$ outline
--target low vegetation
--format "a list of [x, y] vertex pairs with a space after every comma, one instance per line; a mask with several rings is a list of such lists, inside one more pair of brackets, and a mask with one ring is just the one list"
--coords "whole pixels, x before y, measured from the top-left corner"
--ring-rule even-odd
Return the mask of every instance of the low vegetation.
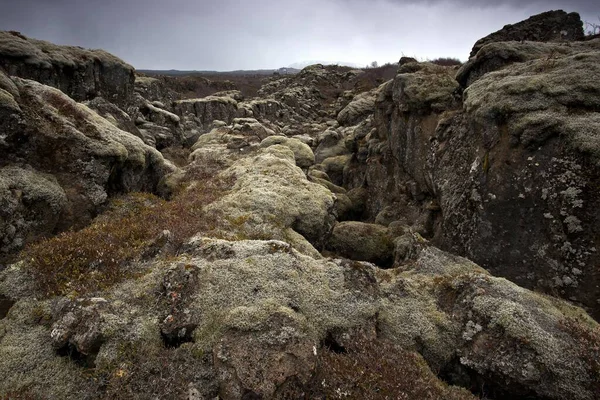
[[214, 213], [205, 213], [205, 206], [213, 202], [223, 194], [231, 183], [215, 177], [221, 167], [216, 164], [189, 169], [180, 185], [180, 189], [170, 202], [148, 193], [132, 193], [113, 200], [108, 210], [89, 226], [79, 231], [70, 231], [32, 245], [24, 250], [23, 257], [39, 288], [46, 295], [77, 295], [105, 289], [135, 273], [128, 265], [148, 254], [157, 253], [168, 241], [170, 252], [175, 252], [185, 240], [199, 232], [208, 232], [217, 229], [219, 216]]
[[[146, 74], [162, 81], [166, 87], [181, 95], [181, 99], [193, 99], [206, 97], [222, 91], [239, 90], [244, 97], [248, 98], [257, 96], [258, 91], [269, 77], [265, 75], [239, 72], [239, 74], [219, 73], [202, 73], [179, 76], [156, 75], [147, 71]], [[137, 73], [144, 76], [142, 72]]]
[[[207, 356], [198, 357], [193, 354], [188, 347], [173, 349], [155, 349], [130, 345], [120, 350], [123, 355], [116, 369], [96, 371], [96, 378], [103, 389], [103, 399], [130, 399], [137, 398], [148, 399], [152, 398], [161, 399], [202, 398], [193, 396], [196, 391], [190, 383], [196, 381], [199, 375], [204, 375], [208, 382], [208, 386], [214, 386]], [[216, 387], [202, 388], [212, 392], [218, 391]]]
[[394, 78], [397, 74], [398, 64], [387, 63], [381, 66], [364, 69], [364, 73], [358, 76], [355, 80], [354, 87], [352, 88], [359, 92], [368, 91], [379, 86], [383, 83]]
[[462, 66], [463, 62], [456, 58], [446, 57], [440, 57], [442, 58], [437, 58], [430, 61], [431, 63], [442, 66]]
[[422, 399], [471, 400], [476, 398], [467, 390], [447, 385], [433, 374], [421, 356], [415, 353], [400, 349], [389, 342], [378, 339], [373, 340], [360, 333], [342, 347], [334, 346], [325, 347], [319, 357], [317, 372], [306, 398], [329, 399]]
[[599, 399], [600, 397], [600, 369], [600, 328], [596, 325], [581, 319], [569, 318], [562, 322], [562, 328], [577, 342], [581, 360], [585, 362], [591, 374], [596, 377], [593, 384], [592, 391]]

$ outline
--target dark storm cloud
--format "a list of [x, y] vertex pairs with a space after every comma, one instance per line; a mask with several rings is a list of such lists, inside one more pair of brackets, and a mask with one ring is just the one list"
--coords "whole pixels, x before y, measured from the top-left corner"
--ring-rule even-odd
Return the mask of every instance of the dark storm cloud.
[[503, 6], [518, 8], [523, 7], [540, 7], [545, 10], [560, 9], [570, 12], [591, 13], [600, 13], [600, 8], [598, 1], [582, 0], [491, 0], [487, 1], [477, 0], [386, 0], [392, 3], [399, 4], [413, 4], [418, 3], [422, 4], [435, 5], [442, 3], [448, 3], [453, 4], [457, 7], [496, 8]]
[[567, 11], [580, 11], [584, 17], [596, 19], [596, 5], [590, 1], [528, 0], [502, 0], [493, 3], [470, 0], [323, 0], [262, 0], [258, 1], [216, 0], [0, 0], [0, 29], [17, 30], [29, 36], [58, 43], [105, 49], [118, 55], [138, 68], [173, 69], [248, 69], [281, 67], [298, 61], [311, 60], [349, 61], [364, 65], [374, 60], [381, 62], [396, 61], [402, 54], [423, 58], [446, 56], [466, 58], [472, 45], [477, 39], [510, 23], [514, 23], [542, 11], [561, 8]]

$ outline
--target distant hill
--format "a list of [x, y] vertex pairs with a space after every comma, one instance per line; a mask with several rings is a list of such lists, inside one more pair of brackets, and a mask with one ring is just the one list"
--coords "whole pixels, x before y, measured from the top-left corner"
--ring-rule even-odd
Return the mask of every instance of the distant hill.
[[335, 65], [346, 66], [354, 68], [363, 68], [366, 66], [355, 63], [340, 61], [334, 61], [312, 60], [307, 61], [303, 61], [291, 64], [289, 68], [297, 69], [300, 70], [310, 65], [318, 64], [329, 65]]
[[300, 69], [283, 67], [278, 69], [245, 70], [225, 71], [193, 70], [147, 70], [141, 69], [136, 71], [149, 75], [181, 76], [200, 75], [213, 75], [236, 76], [259, 75], [271, 75], [275, 73], [284, 74], [295, 74], [301, 71]]

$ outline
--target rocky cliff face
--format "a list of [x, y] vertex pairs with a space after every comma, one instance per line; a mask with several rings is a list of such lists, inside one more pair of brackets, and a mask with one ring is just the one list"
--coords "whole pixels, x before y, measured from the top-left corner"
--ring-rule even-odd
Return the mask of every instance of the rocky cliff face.
[[[600, 326], [592, 317], [598, 317], [599, 214], [600, 134], [599, 40], [564, 43], [507, 42], [516, 27], [493, 35], [461, 69], [402, 59], [395, 78], [376, 87], [366, 84], [365, 71], [311, 65], [296, 76], [269, 79], [256, 98], [245, 98], [236, 90], [188, 100], [156, 79], [138, 76], [129, 102], [123, 103], [105, 94], [80, 97], [19, 74], [20, 61], [0, 75], [0, 226], [2, 251], [13, 260], [0, 271], [0, 398], [80, 398], [295, 399], [307, 398], [508, 399], [596, 399], [600, 394]], [[532, 18], [533, 26], [573, 27], [573, 15], [554, 13]], [[183, 146], [190, 158], [178, 169], [163, 158], [175, 146]], [[2, 33], [19, 46], [33, 40]]]
[[392, 213], [394, 218], [407, 220], [443, 248], [471, 258], [487, 269], [527, 287], [544, 290], [584, 304], [597, 315], [598, 282], [595, 267], [600, 260], [598, 252], [598, 190], [597, 186], [600, 127], [596, 118], [600, 88], [595, 85], [600, 42], [594, 40], [569, 44], [544, 44], [505, 42], [486, 45], [458, 73], [459, 86], [451, 69], [420, 63], [411, 63], [400, 67], [398, 76], [379, 90], [374, 119], [375, 130], [363, 139], [355, 140], [358, 148], [344, 170], [346, 185], [368, 188], [368, 217], [375, 220], [381, 213]]
[[121, 107], [131, 102], [134, 86], [134, 68], [116, 57], [101, 50], [87, 50], [77, 47], [58, 46], [48, 42], [27, 38], [16, 32], [0, 32], [0, 67], [4, 69], [7, 74], [34, 80], [59, 89], [77, 101], [89, 100], [96, 97], [103, 97]]

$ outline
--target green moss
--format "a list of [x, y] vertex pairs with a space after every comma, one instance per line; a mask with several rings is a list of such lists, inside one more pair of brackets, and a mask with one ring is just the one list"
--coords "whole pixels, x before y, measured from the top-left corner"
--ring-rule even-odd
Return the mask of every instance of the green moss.
[[18, 104], [15, 100], [13, 96], [7, 91], [1, 88], [0, 89], [0, 107], [8, 110], [14, 112], [20, 112], [21, 110]]
[[486, 152], [483, 159], [482, 167], [484, 174], [487, 174], [489, 170], [490, 166], [489, 153], [489, 151], [486, 151]]
[[309, 146], [297, 139], [293, 138], [288, 138], [281, 136], [269, 136], [262, 141], [260, 145], [261, 148], [265, 148], [279, 144], [287, 147], [293, 151], [296, 165], [302, 168], [307, 168], [315, 163], [315, 157], [313, 152]]
[[30, 204], [34, 204], [38, 202], [44, 202], [52, 213], [57, 214], [61, 212], [66, 205], [67, 201], [66, 195], [64, 191], [53, 176], [40, 173], [33, 170], [19, 168], [20, 167], [7, 167], [0, 169], [0, 192], [7, 196], [6, 191], [12, 190], [21, 192], [22, 200]]

